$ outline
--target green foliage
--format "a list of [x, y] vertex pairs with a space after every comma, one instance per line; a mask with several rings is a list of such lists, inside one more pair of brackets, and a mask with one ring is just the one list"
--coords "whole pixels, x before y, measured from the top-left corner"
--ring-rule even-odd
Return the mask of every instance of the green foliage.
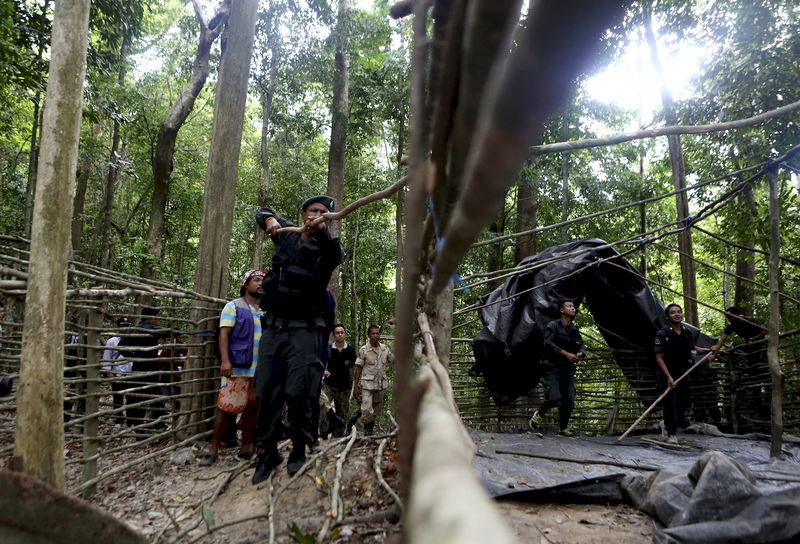
[[[89, 165], [82, 241], [76, 259], [98, 262], [104, 186], [114, 119], [121, 121], [123, 160], [112, 212], [112, 267], [137, 272], [151, 257], [146, 243], [152, 192], [152, 162], [159, 126], [191, 74], [199, 27], [190, 5], [180, 0], [99, 0], [92, 6], [90, 63], [86, 83], [80, 155]], [[235, 293], [241, 273], [252, 266], [254, 233], [253, 214], [262, 185], [260, 88], [265, 84], [270, 59], [279, 51], [279, 66], [267, 144], [272, 180], [267, 201], [278, 213], [297, 221], [303, 198], [326, 190], [337, 3], [320, 0], [276, 0], [260, 6], [251, 95], [246, 112], [231, 245], [229, 294]], [[711, 2], [659, 0], [652, 5], [665, 50], [684, 41], [705, 44], [704, 66], [688, 98], [676, 103], [678, 119], [685, 124], [711, 123], [750, 116], [798, 100], [796, 79], [800, 68], [799, 3], [774, 0]], [[401, 136], [407, 141], [409, 56], [407, 22], [392, 22], [388, 16], [388, 2], [381, 0], [371, 9], [352, 9], [349, 22], [350, 98], [344, 205], [387, 186], [403, 174], [395, 163]], [[0, 198], [0, 231], [11, 235], [24, 233], [24, 205], [36, 92], [44, 89], [52, 4], [28, 0], [0, 3]], [[530, 159], [518, 174], [518, 181], [535, 187], [538, 227], [562, 222], [562, 166], [566, 159], [568, 175], [568, 220], [673, 191], [666, 141], [658, 139]], [[220, 51], [213, 50], [208, 82], [177, 139], [162, 259], [156, 270], [157, 278], [188, 287], [193, 285], [215, 96], [214, 88]], [[362, 207], [342, 223], [342, 241], [348, 256], [340, 271], [339, 317], [362, 341], [369, 322], [388, 324], [394, 310], [395, 199]], [[800, 140], [796, 114], [743, 130], [682, 138], [688, 183], [709, 180], [757, 164], [790, 148]], [[639, 113], [595, 101], [586, 92], [581, 79], [566, 103], [569, 139], [589, 138], [627, 131]], [[764, 248], [768, 231], [765, 182], [755, 183], [755, 213], [746, 213], [736, 198], [700, 225], [728, 241]], [[719, 309], [730, 298], [733, 280], [724, 283], [722, 270], [733, 270], [737, 251], [730, 245], [694, 231], [694, 249], [698, 262], [698, 288], [701, 301]], [[639, 205], [567, 226], [568, 240], [596, 237], [618, 243], [618, 251], [634, 249], [642, 229]], [[654, 292], [664, 301], [679, 300], [681, 281], [673, 235], [627, 256], [638, 267], [644, 256]], [[589, 63], [588, 74], [614, 62], [641, 33], [641, 9], [637, 5], [606, 38]], [[783, 174], [782, 252], [789, 260], [800, 261], [799, 204], [790, 180]], [[676, 217], [674, 197], [670, 196], [645, 205], [645, 232], [673, 223]], [[720, 180], [690, 192], [690, 208], [697, 211], [748, 176], [743, 174]], [[756, 255], [754, 314], [765, 321], [768, 309], [766, 256]], [[518, 224], [516, 188], [510, 189], [495, 233], [484, 232], [483, 239], [513, 232]], [[459, 272], [464, 277], [485, 273], [493, 247], [485, 246], [469, 252]], [[455, 308], [465, 308], [498, 284], [490, 281], [456, 293]], [[481, 327], [473, 311], [458, 315], [456, 336], [469, 337]], [[794, 294], [800, 286], [800, 268], [785, 260], [782, 290]], [[718, 311], [700, 306], [701, 326], [712, 333], [724, 325]], [[535, 235], [538, 251], [562, 242], [561, 229], [553, 228]], [[542, 140], [546, 143], [562, 140], [562, 114], [549, 120]], [[499, 248], [500, 267], [514, 266], [515, 240], [508, 240]], [[800, 315], [788, 299], [783, 309], [784, 329], [800, 327]], [[127, 36], [130, 42], [126, 77], [118, 83], [121, 47]], [[265, 244], [267, 263], [272, 246]]]

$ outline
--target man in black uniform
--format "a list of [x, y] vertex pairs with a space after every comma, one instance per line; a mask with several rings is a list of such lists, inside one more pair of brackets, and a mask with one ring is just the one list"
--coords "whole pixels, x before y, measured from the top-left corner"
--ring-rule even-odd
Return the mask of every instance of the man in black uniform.
[[256, 376], [258, 411], [256, 441], [260, 448], [258, 465], [252, 479], [254, 485], [264, 480], [283, 461], [277, 449], [283, 405], [287, 403], [291, 430], [292, 450], [286, 467], [290, 475], [294, 475], [305, 463], [305, 447], [312, 443], [312, 402], [316, 402], [323, 371], [320, 360], [321, 334], [325, 333], [323, 314], [327, 297], [326, 288], [334, 269], [342, 262], [343, 254], [339, 240], [330, 236], [325, 223], [311, 224], [315, 219], [334, 209], [334, 201], [328, 196], [320, 195], [308, 199], [301, 206], [302, 232], [277, 232], [281, 228], [294, 225], [265, 208], [258, 211], [256, 221], [274, 241], [276, 249], [269, 272], [262, 283], [263, 293], [259, 306], [265, 311]]
[[667, 326], [656, 332], [654, 343], [655, 358], [659, 368], [656, 381], [659, 394], [668, 388], [671, 390], [662, 402], [664, 422], [668, 437], [668, 442], [677, 444], [677, 426], [685, 427], [689, 425], [686, 415], [690, 402], [690, 389], [688, 376], [675, 385], [675, 381], [693, 364], [693, 352], [706, 353], [711, 349], [695, 347], [693, 334], [683, 323], [682, 308], [676, 304], [669, 304], [665, 310], [668, 322]]
[[[343, 421], [348, 421], [350, 409], [350, 398], [352, 386], [351, 372], [357, 357], [355, 349], [346, 343], [346, 330], [343, 324], [336, 324], [333, 330], [334, 341], [330, 346], [330, 358], [326, 370], [324, 380], [329, 396], [333, 402], [337, 416]], [[341, 436], [344, 432], [344, 428], [336, 431], [335, 436]]]
[[574, 382], [575, 366], [585, 355], [585, 348], [579, 330], [573, 323], [577, 310], [573, 301], [564, 299], [559, 306], [561, 317], [548, 323], [544, 332], [544, 348], [545, 358], [543, 362], [544, 368], [545, 401], [530, 419], [531, 429], [540, 425], [543, 417], [550, 408], [559, 406], [559, 434], [572, 437], [573, 433], [568, 427], [569, 419], [574, 408], [575, 391]]
[[[162, 431], [167, 429], [165, 400], [162, 384], [169, 381], [169, 375], [151, 373], [169, 370], [169, 364], [159, 360], [158, 354], [159, 346], [159, 340], [169, 335], [169, 330], [162, 328], [159, 324], [160, 309], [156, 307], [144, 307], [141, 312], [141, 319], [137, 326], [127, 329], [138, 336], [121, 336], [118, 346], [118, 351], [128, 359], [132, 360], [132, 372], [146, 374], [127, 382], [128, 387], [136, 388], [146, 384], [154, 384], [128, 395], [129, 399], [133, 397], [134, 404], [152, 399], [157, 399], [148, 405], [128, 407], [126, 411], [129, 424], [138, 426], [147, 421], [145, 417], [148, 407], [150, 411], [150, 418], [155, 424], [151, 430]], [[125, 348], [139, 348], [131, 351]], [[147, 427], [151, 427], [149, 421]]]
[[[728, 323], [718, 341], [711, 349], [716, 352], [720, 350], [728, 339], [734, 333], [745, 341], [744, 345], [738, 346], [734, 352], [734, 360], [742, 377], [740, 385], [737, 389], [740, 393], [739, 398], [738, 415], [747, 416], [739, 424], [738, 430], [758, 430], [752, 423], [752, 419], [756, 419], [764, 421], [769, 420], [770, 414], [769, 387], [764, 383], [769, 371], [765, 356], [766, 344], [756, 342], [764, 338], [768, 331], [763, 325], [754, 319], [744, 316], [741, 307], [731, 306], [725, 310]], [[762, 385], [766, 388], [762, 392]]]

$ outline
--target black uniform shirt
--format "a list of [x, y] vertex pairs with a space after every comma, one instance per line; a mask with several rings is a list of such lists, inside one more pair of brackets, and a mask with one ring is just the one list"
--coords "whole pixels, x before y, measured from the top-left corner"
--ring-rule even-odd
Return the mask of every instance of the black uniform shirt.
[[687, 368], [691, 359], [691, 353], [694, 349], [694, 342], [692, 334], [688, 328], [681, 324], [681, 330], [680, 334], [676, 333], [670, 325], [657, 331], [654, 342], [654, 353], [663, 353], [665, 363], [670, 370], [675, 369], [683, 369]]
[[[328, 299], [326, 288], [334, 270], [342, 261], [343, 253], [339, 238], [332, 238], [328, 230], [318, 231], [310, 240], [302, 240], [301, 233], [291, 232], [284, 232], [271, 237], [277, 248], [272, 260], [272, 265], [262, 283], [263, 293], [260, 300], [260, 306], [268, 315], [286, 320], [316, 320], [322, 317]], [[279, 223], [281, 227], [294, 226], [292, 223], [278, 216], [272, 215]]]
[[350, 389], [352, 383], [350, 370], [353, 366], [357, 357], [355, 349], [351, 345], [347, 345], [340, 351], [333, 343], [330, 347], [330, 359], [326, 368], [331, 375], [325, 378], [325, 383], [330, 387], [338, 391], [346, 391]]
[[559, 318], [548, 323], [544, 332], [544, 347], [546, 360], [552, 365], [563, 363], [569, 361], [559, 353], [563, 350], [569, 353], [577, 354], [585, 352], [585, 348], [578, 328], [572, 323], [566, 327], [560, 318]]

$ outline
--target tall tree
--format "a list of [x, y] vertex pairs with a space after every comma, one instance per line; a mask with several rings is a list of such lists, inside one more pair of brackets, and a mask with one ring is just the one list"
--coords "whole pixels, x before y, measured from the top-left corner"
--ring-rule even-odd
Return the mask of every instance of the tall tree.
[[162, 260], [162, 245], [165, 227], [165, 217], [170, 188], [170, 180], [173, 168], [173, 161], [178, 133], [193, 109], [196, 99], [205, 85], [209, 71], [209, 66], [212, 46], [224, 27], [230, 8], [230, 0], [220, 2], [212, 19], [208, 23], [197, 0], [191, 0], [199, 28], [198, 44], [190, 80], [170, 109], [160, 127], [153, 156], [153, 190], [148, 235], [148, 243], [151, 259], [143, 261], [142, 276], [152, 278], [156, 267]]
[[[569, 217], [570, 208], [569, 187], [569, 152], [563, 152], [562, 157], [561, 172], [562, 190], [561, 223], [566, 222]], [[562, 141], [568, 141], [569, 137], [569, 109], [565, 108], [562, 117]], [[568, 226], [563, 225], [560, 230], [562, 243], [568, 242], [569, 238], [569, 231]]]
[[[266, 52], [262, 55], [261, 70], [258, 80], [258, 85], [262, 110], [261, 123], [260, 159], [262, 183], [258, 196], [259, 207], [266, 207], [272, 181], [272, 177], [270, 168], [269, 141], [270, 119], [276, 86], [281, 54], [281, 37], [277, 23], [279, 19], [279, 12], [275, 9], [276, 3], [271, 8], [267, 13], [265, 28], [266, 38]], [[255, 236], [253, 258], [253, 268], [259, 268], [263, 266], [263, 255], [264, 231], [254, 225]]]
[[[108, 268], [111, 257], [111, 233], [113, 204], [120, 167], [124, 159], [124, 151], [120, 150], [121, 136], [121, 116], [118, 105], [112, 113], [112, 120], [113, 124], [111, 149], [106, 172], [104, 198], [104, 204], [101, 210], [102, 216], [100, 224], [101, 234], [101, 255], [99, 264], [103, 268]], [[128, 22], [123, 21], [124, 33], [119, 53], [119, 63], [117, 83], [120, 88], [124, 85], [127, 68], [127, 59], [131, 38]]]
[[[41, 90], [43, 82], [39, 81], [34, 93], [29, 155], [27, 183], [26, 188], [25, 213], [25, 232], [29, 235], [31, 226], [39, 151], [39, 131], [41, 111]], [[50, 9], [50, 0], [44, 0], [37, 18], [38, 24], [38, 32], [36, 32], [36, 55], [34, 63], [34, 68], [42, 64], [47, 42], [48, 13]]]
[[[328, 171], [327, 192], [341, 207], [344, 197], [345, 156], [349, 116], [349, 79], [350, 57], [349, 53], [350, 19], [352, 7], [352, 0], [339, 0], [336, 27], [334, 32], [335, 52], [335, 60], [333, 94], [331, 110], [331, 136], [328, 163]], [[338, 272], [331, 276], [330, 289], [338, 300], [339, 281]], [[339, 221], [335, 221], [330, 224], [331, 234], [335, 236], [339, 236], [340, 226]]]
[[[203, 211], [194, 290], [199, 293], [221, 298], [226, 298], [228, 283], [228, 267], [237, 177], [250, 69], [253, 47], [258, 0], [232, 0], [229, 17], [223, 37], [222, 56], [216, 92], [211, 146], [208, 161], [208, 171], [203, 202]], [[197, 323], [208, 316], [209, 311], [197, 310], [193, 314], [193, 321]], [[201, 395], [197, 394], [192, 398], [193, 409], [202, 404]], [[190, 416], [191, 421], [197, 421], [201, 415], [198, 411]], [[192, 392], [199, 393], [201, 386], [197, 381]], [[203, 361], [196, 361], [201, 367]]]
[[29, 276], [27, 289], [21, 358], [20, 382], [17, 394], [17, 417], [14, 450], [15, 456], [21, 459], [25, 471], [59, 489], [64, 490], [64, 440], [62, 403], [63, 397], [63, 338], [66, 298], [66, 271], [70, 242], [70, 215], [75, 187], [75, 177], [82, 110], [81, 106], [86, 65], [90, 0], [56, 2], [50, 53], [50, 62], [42, 129], [42, 145], [37, 171], [37, 184], [31, 233]]
[[[696, 272], [690, 228], [685, 228], [678, 235], [679, 256], [683, 288], [684, 301], [683, 308], [686, 321], [694, 325], [698, 325]], [[643, 20], [646, 38], [650, 49], [652, 62], [660, 81], [662, 102], [666, 121], [668, 125], [676, 125], [676, 118], [673, 99], [660, 59], [652, 23], [652, 11], [651, 2], [643, 2]], [[676, 204], [678, 220], [685, 221], [689, 215], [688, 197], [686, 191], [685, 168], [680, 136], [668, 136], [669, 151], [674, 189], [676, 190]]]
[[84, 153], [81, 157], [77, 170], [76, 177], [77, 183], [73, 205], [71, 235], [73, 256], [78, 251], [80, 247], [83, 228], [83, 216], [86, 198], [86, 193], [92, 165], [89, 153]]
[[[535, 181], [524, 179], [520, 181], [517, 190], [517, 195], [516, 232], [524, 232], [538, 227], [536, 185]], [[524, 258], [532, 255], [537, 251], [535, 234], [527, 234], [517, 238], [515, 248], [515, 263], [519, 263]]]

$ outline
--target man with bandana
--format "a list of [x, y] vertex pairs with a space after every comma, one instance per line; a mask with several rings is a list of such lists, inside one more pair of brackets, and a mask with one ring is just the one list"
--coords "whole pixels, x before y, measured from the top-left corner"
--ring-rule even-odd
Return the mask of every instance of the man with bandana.
[[256, 420], [256, 398], [253, 380], [256, 370], [262, 333], [261, 318], [263, 313], [258, 306], [262, 290], [262, 281], [266, 274], [264, 270], [255, 269], [247, 272], [243, 277], [239, 298], [229, 301], [223, 309], [220, 316], [218, 342], [220, 357], [220, 371], [222, 381], [216, 404], [217, 408], [211, 442], [208, 451], [200, 459], [200, 466], [210, 466], [216, 459], [219, 447], [228, 429], [235, 428], [237, 414], [241, 414], [242, 445], [238, 455], [241, 459], [249, 459], [253, 452], [253, 442]]

